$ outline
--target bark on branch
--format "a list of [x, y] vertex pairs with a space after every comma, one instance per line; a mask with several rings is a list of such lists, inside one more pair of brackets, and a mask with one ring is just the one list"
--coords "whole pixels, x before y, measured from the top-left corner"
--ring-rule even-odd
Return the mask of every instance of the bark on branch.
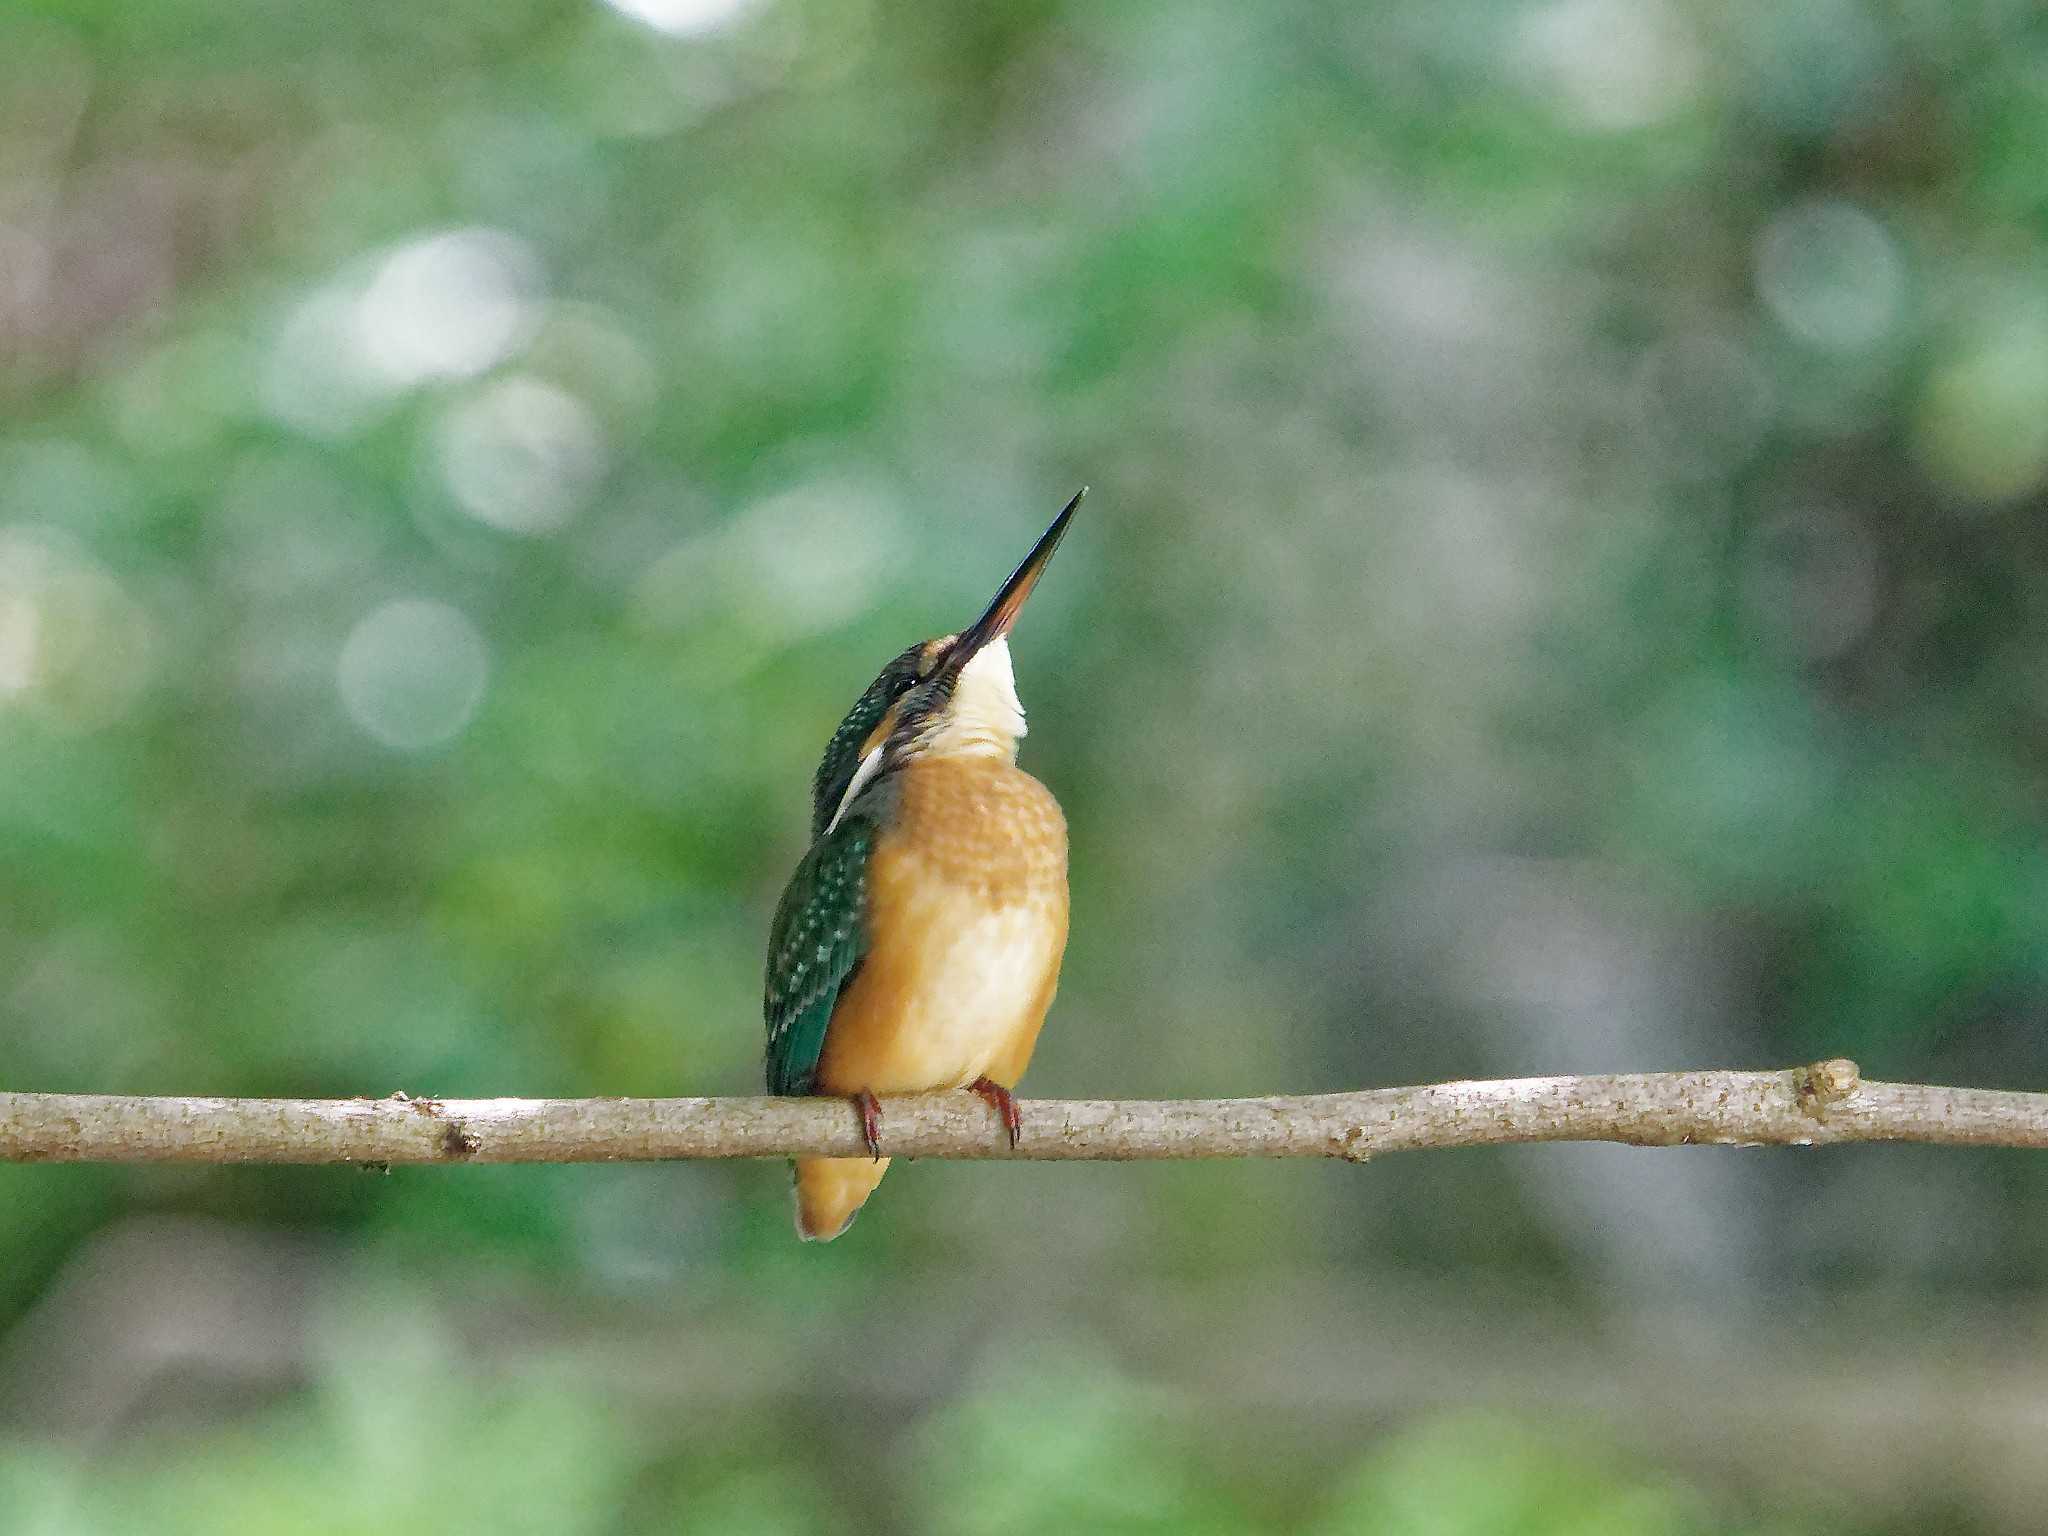
[[[883, 1100], [882, 1149], [897, 1156], [1090, 1160], [1329, 1156], [1357, 1160], [1394, 1151], [1542, 1141], [1606, 1141], [1640, 1145], [1812, 1145], [1889, 1140], [1951, 1145], [2048, 1147], [2048, 1094], [1861, 1081], [1854, 1063], [1839, 1059], [1776, 1072], [1687, 1072], [1478, 1081], [1307, 1096], [1212, 1100], [1024, 1102], [1024, 1140], [1012, 1152], [991, 1109], [970, 1093], [934, 1093]], [[409, 1098], [326, 1100], [137, 1097], [0, 1092], [0, 1160], [24, 1162], [362, 1163], [554, 1162], [863, 1155], [855, 1113], [835, 1099], [727, 1098], [529, 1100]]]

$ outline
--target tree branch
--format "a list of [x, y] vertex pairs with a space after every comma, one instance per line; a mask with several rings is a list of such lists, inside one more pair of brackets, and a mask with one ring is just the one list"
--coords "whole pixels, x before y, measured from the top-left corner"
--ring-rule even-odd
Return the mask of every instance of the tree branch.
[[[1384, 1152], [1541, 1141], [1605, 1141], [1641, 1145], [1814, 1145], [1887, 1140], [1945, 1144], [2048, 1148], [2048, 1094], [1861, 1081], [1854, 1063], [1838, 1059], [1778, 1072], [1687, 1072], [1463, 1082], [1310, 1096], [1211, 1100], [1025, 1102], [1023, 1143], [1012, 1152], [991, 1109], [966, 1092], [913, 1095], [884, 1100], [882, 1151], [901, 1156], [1091, 1160], [1330, 1156], [1360, 1161]], [[242, 1099], [0, 1093], [0, 1160], [22, 1162], [354, 1163], [575, 1162], [864, 1154], [855, 1114], [842, 1100], [776, 1098], [578, 1099]]]

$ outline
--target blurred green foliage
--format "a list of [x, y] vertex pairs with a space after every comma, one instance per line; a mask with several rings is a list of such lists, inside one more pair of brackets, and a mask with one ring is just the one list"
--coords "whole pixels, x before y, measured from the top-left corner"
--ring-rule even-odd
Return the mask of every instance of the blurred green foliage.
[[[882, 6], [863, 0], [644, 0], [293, 7], [46, 0], [0, 14], [0, 1083], [17, 1088], [205, 1093], [638, 1094], [752, 1089], [762, 933], [803, 831], [806, 776], [837, 716], [887, 655], [963, 621], [1077, 483], [1097, 489], [1016, 641], [1033, 767], [1069, 809], [1077, 917], [1063, 992], [1030, 1086], [1045, 1093], [1251, 1092], [1463, 1075], [1857, 1058], [1871, 1075], [2033, 1085], [2048, 1068], [2042, 753], [2048, 742], [2048, 20], [2018, 3], [1654, 3]], [[844, 1242], [797, 1249], [778, 1168], [203, 1172], [0, 1168], [0, 1524], [10, 1531], [549, 1530], [1803, 1531], [2020, 1530], [2043, 1492], [1989, 1424], [1896, 1442], [1834, 1433], [1898, 1348], [2039, 1306], [2048, 1192], [2034, 1162], [1959, 1154], [1665, 1159], [1557, 1151], [1378, 1168], [904, 1168]], [[1644, 1380], [1689, 1375], [1700, 1352], [1774, 1371], [1790, 1418], [1745, 1439], [1743, 1412], [1638, 1431]], [[1835, 1336], [1814, 1360], [1751, 1326], [1856, 1303], [1911, 1320], [1883, 1341]], [[1513, 1391], [1387, 1373], [1406, 1350], [1522, 1366]], [[1352, 1309], [1309, 1284], [1333, 1271], [1360, 1295], [1446, 1288], [1455, 1322]], [[1872, 1507], [1831, 1478], [1756, 1469], [1809, 1453], [1908, 1479]], [[1605, 1409], [1542, 1425], [1546, 1382], [1596, 1364]], [[1900, 1413], [1955, 1412], [1922, 1380]], [[450, 1263], [474, 1283], [422, 1301]]]

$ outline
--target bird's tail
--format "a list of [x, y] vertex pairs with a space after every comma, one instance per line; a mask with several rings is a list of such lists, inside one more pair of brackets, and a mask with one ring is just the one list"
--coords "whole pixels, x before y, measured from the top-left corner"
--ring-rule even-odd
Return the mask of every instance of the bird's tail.
[[888, 1169], [890, 1159], [856, 1158], [800, 1159], [794, 1165], [797, 1233], [805, 1240], [829, 1241], [844, 1232]]

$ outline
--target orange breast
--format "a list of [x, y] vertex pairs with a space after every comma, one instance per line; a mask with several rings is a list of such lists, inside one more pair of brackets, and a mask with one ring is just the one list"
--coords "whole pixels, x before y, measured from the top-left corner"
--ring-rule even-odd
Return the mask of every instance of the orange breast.
[[965, 1086], [981, 1076], [1012, 1087], [1025, 1069], [1056, 987], [1068, 925], [1067, 844], [1064, 818], [1048, 789], [1000, 757], [949, 757], [906, 765], [896, 814], [871, 856], [868, 881], [868, 950], [834, 1011], [819, 1066], [818, 1085], [825, 1093], [898, 1092]]

